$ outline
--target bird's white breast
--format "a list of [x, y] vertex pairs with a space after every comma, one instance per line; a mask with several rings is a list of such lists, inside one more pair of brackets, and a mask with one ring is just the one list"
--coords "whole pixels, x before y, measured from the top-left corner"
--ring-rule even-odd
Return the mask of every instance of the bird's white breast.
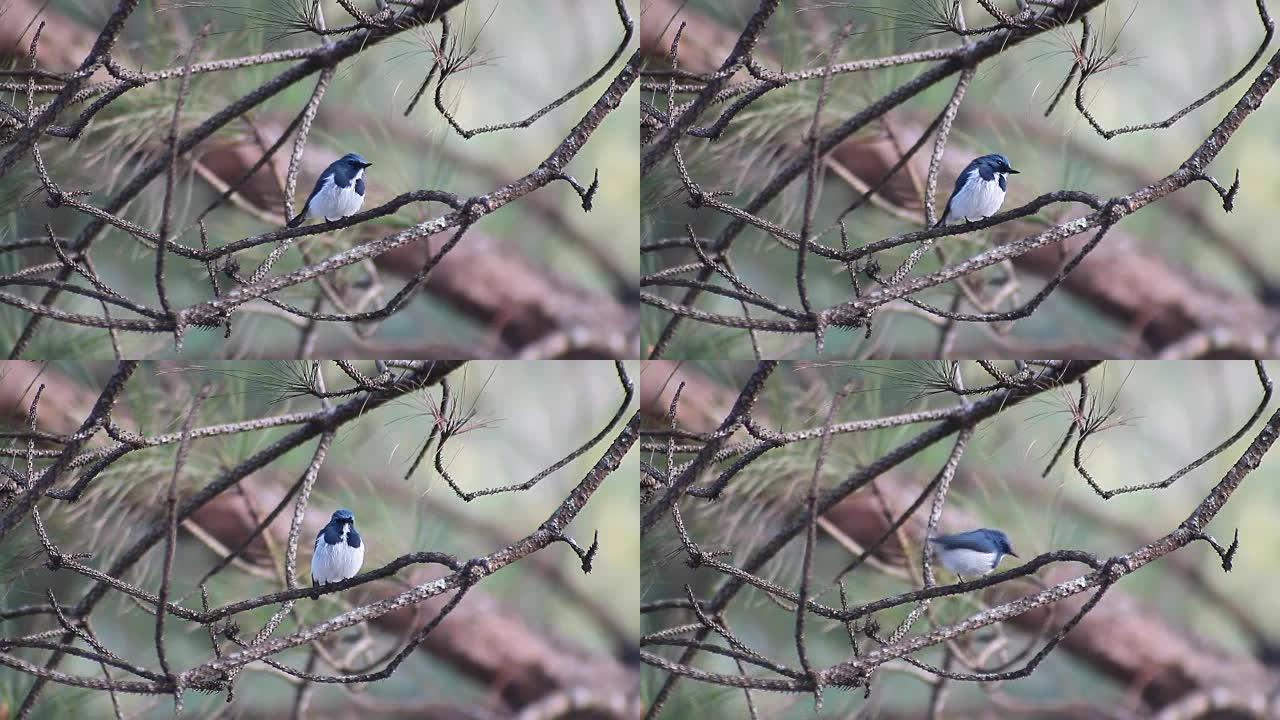
[[997, 555], [993, 552], [983, 552], [966, 549], [944, 549], [935, 545], [936, 552], [942, 565], [951, 572], [961, 576], [969, 577], [983, 575], [991, 572], [994, 568]]
[[1006, 194], [1000, 184], [1001, 174], [997, 173], [990, 181], [982, 180], [979, 169], [973, 169], [961, 190], [952, 198], [949, 211], [945, 219], [946, 223], [961, 220], [976, 220], [988, 217], [996, 213], [1002, 204]]
[[328, 220], [334, 220], [354, 214], [360, 209], [364, 197], [355, 191], [355, 182], [362, 178], [363, 170], [359, 170], [348, 187], [344, 188], [337, 186], [332, 175], [326, 178], [322, 187], [311, 200], [308, 210], [311, 215]]
[[348, 529], [344, 528], [341, 540], [336, 545], [330, 545], [325, 542], [322, 533], [317, 539], [313, 555], [311, 569], [313, 583], [318, 585], [347, 579], [357, 574], [362, 564], [365, 548], [364, 542], [358, 547], [351, 547], [346, 541]]

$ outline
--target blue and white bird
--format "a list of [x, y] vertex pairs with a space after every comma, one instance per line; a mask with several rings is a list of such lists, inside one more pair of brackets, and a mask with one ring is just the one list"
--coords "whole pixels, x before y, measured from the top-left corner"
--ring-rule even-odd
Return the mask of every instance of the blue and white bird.
[[977, 158], [970, 162], [957, 178], [954, 190], [948, 200], [945, 210], [934, 227], [938, 227], [959, 220], [968, 222], [985, 218], [997, 213], [1006, 195], [1008, 174], [1020, 174], [1011, 167], [1007, 158], [1001, 154], [988, 154]]
[[327, 221], [336, 220], [356, 213], [361, 208], [365, 193], [364, 170], [373, 165], [356, 153], [348, 153], [327, 167], [317, 180], [313, 189], [298, 215], [286, 224], [291, 228], [296, 227], [308, 218], [322, 218]]
[[351, 578], [357, 574], [362, 564], [365, 550], [365, 545], [355, 528], [353, 512], [346, 509], [339, 509], [333, 513], [328, 524], [320, 530], [316, 538], [311, 566], [313, 586], [318, 586]]
[[929, 538], [929, 542], [935, 546], [937, 557], [944, 567], [959, 577], [963, 582], [964, 576], [983, 576], [993, 571], [1004, 555], [1018, 556], [1013, 550], [1006, 534], [999, 530], [983, 528], [967, 532]]

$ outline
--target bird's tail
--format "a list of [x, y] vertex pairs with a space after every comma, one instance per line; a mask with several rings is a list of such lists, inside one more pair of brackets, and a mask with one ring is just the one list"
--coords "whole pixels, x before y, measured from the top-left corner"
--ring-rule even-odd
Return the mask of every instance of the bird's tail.
[[287, 228], [293, 228], [299, 226], [304, 220], [306, 216], [305, 208], [303, 211], [299, 212], [297, 216], [287, 222]]

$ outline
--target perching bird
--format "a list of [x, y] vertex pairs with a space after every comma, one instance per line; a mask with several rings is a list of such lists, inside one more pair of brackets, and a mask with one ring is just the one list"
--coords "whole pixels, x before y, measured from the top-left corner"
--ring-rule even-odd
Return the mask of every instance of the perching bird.
[[339, 219], [356, 213], [362, 205], [365, 193], [364, 170], [372, 165], [355, 153], [348, 153], [333, 163], [319, 176], [313, 189], [298, 215], [286, 224], [291, 228], [296, 227], [309, 217], [318, 217], [328, 221]]
[[983, 528], [967, 532], [929, 538], [929, 542], [935, 545], [937, 557], [945, 568], [954, 573], [963, 581], [964, 576], [983, 576], [993, 571], [1005, 554], [1019, 557], [1013, 550], [1005, 533], [994, 529]]
[[320, 530], [316, 538], [311, 567], [313, 586], [318, 586], [351, 578], [358, 573], [363, 561], [365, 547], [360, 536], [354, 526], [354, 517], [352, 511], [345, 509], [340, 509], [334, 512], [328, 524]]
[[957, 220], [970, 221], [989, 217], [998, 211], [1006, 195], [1008, 174], [1020, 174], [1010, 167], [1008, 159], [1003, 154], [990, 154], [976, 158], [967, 165], [957, 178], [955, 187], [940, 218], [934, 228]]

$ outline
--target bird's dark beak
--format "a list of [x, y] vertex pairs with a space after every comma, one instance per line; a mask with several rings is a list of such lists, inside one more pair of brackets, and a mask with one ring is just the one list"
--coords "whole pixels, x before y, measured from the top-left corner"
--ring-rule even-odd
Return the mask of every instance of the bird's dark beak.
[[1014, 557], [1021, 557], [1011, 550], [1006, 554], [1008, 554]]
[[371, 166], [374, 164], [372, 163], [363, 163], [362, 167], [366, 168]]
[[1016, 169], [1009, 168], [1006, 172], [1009, 174], [1020, 174], [1020, 171], [1014, 170]]

